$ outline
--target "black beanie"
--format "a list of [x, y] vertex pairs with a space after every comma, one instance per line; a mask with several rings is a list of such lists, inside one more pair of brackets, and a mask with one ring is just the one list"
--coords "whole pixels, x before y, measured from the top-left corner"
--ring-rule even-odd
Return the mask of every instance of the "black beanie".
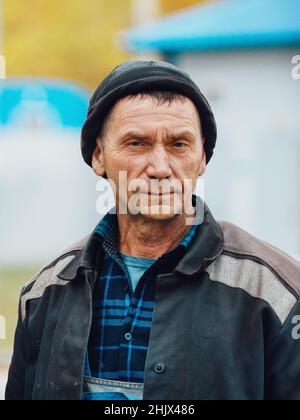
[[204, 96], [188, 74], [171, 64], [159, 61], [130, 61], [122, 64], [115, 68], [99, 86], [92, 97], [90, 103], [87, 118], [82, 129], [81, 140], [81, 147], [83, 158], [88, 165], [92, 167], [92, 156], [96, 146], [96, 140], [101, 130], [106, 117], [117, 101], [127, 96], [154, 90], [173, 91], [189, 98], [195, 105], [200, 116], [205, 143], [206, 159], [208, 163], [212, 156], [214, 148], [216, 143], [217, 133], [216, 123], [211, 108]]

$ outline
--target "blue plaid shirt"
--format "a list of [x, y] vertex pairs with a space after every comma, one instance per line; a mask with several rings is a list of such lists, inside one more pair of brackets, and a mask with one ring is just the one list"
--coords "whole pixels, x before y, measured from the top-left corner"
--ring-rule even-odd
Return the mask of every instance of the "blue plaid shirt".
[[199, 226], [193, 225], [182, 241], [176, 248], [157, 259], [154, 263], [144, 274], [139, 281], [134, 293], [133, 292], [129, 274], [119, 251], [119, 236], [117, 216], [109, 212], [101, 221], [94, 232], [105, 252], [101, 266], [101, 271], [95, 286], [93, 294], [93, 317], [88, 349], [90, 374], [94, 377], [98, 378], [129, 382], [143, 383], [146, 357], [147, 353], [154, 306], [157, 275], [171, 273], [177, 265], [190, 245], [197, 232]]

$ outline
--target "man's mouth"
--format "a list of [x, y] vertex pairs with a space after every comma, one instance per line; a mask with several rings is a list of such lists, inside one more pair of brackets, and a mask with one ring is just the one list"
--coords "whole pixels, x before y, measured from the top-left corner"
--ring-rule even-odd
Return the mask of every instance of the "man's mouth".
[[145, 192], [141, 192], [141, 194], [145, 194], [151, 196], [151, 195], [154, 196], [167, 196], [173, 194], [175, 194], [175, 192], [161, 193]]

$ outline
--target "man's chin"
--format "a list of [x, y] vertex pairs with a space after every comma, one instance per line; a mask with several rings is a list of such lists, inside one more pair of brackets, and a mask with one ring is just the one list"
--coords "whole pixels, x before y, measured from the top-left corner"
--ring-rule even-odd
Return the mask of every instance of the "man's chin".
[[163, 206], [159, 205], [161, 206], [141, 207], [140, 211], [140, 215], [144, 217], [149, 220], [158, 221], [164, 221], [173, 219], [176, 215], [181, 214], [172, 207], [168, 206]]
[[177, 215], [173, 214], [141, 214], [144, 218], [150, 221], [164, 221], [171, 220]]

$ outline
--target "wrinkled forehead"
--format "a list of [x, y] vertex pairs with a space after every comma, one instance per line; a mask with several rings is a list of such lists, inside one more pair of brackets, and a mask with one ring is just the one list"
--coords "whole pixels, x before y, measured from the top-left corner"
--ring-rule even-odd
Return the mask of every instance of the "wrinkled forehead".
[[142, 127], [165, 123], [166, 125], [188, 127], [196, 130], [201, 129], [201, 123], [199, 114], [195, 105], [189, 98], [180, 95], [171, 99], [173, 100], [165, 99], [165, 100], [145, 94], [140, 94], [132, 96], [128, 96], [119, 100], [114, 106], [111, 112], [111, 120], [115, 127], [137, 126]]

